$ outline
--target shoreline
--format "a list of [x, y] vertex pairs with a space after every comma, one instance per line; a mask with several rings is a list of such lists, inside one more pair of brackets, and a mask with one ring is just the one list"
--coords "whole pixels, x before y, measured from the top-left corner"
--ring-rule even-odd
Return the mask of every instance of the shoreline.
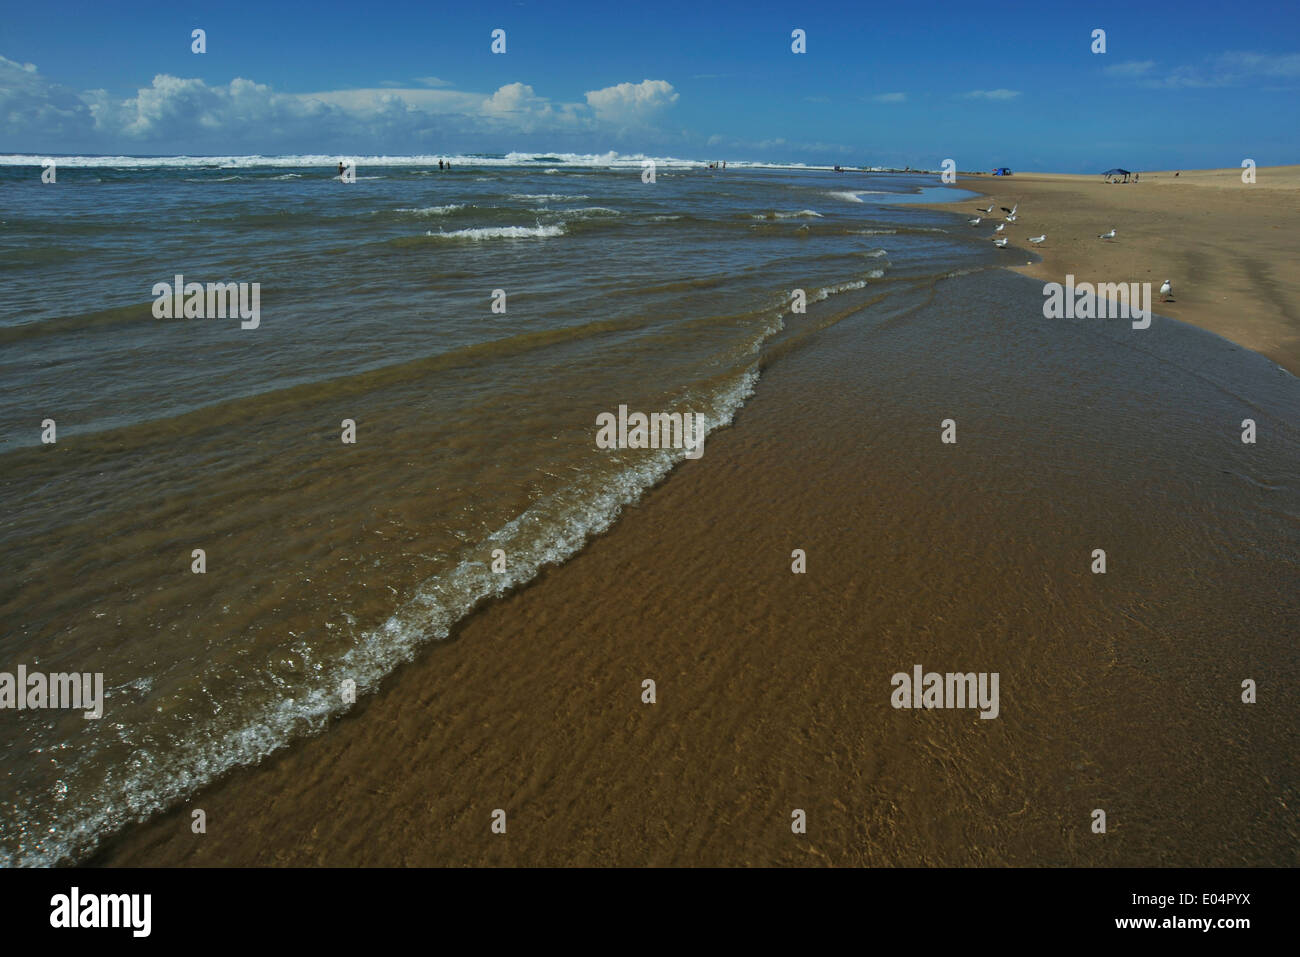
[[[1300, 259], [1300, 166], [1257, 168], [1255, 184], [1241, 183], [1242, 169], [1143, 172], [1140, 182], [1110, 185], [1093, 175], [1030, 173], [1002, 177], [960, 174], [951, 188], [970, 190], [1002, 207], [1020, 204], [1018, 222], [1009, 226], [1008, 270], [1043, 281], [1062, 282], [1069, 273], [1079, 282], [1151, 282], [1154, 307], [1163, 315], [1207, 330], [1264, 356], [1295, 376], [1300, 376], [1300, 278], [1291, 265]], [[973, 217], [982, 204], [977, 200], [925, 204]], [[1157, 291], [1165, 278], [1173, 281], [1173, 301], [1161, 302]], [[997, 209], [978, 229], [981, 235], [1006, 215]], [[1016, 246], [1030, 235], [1047, 234], [1043, 246]], [[1034, 252], [1042, 261], [1029, 264], [1021, 262], [1016, 250]], [[1118, 230], [1115, 241], [1097, 238], [1112, 228]]]
[[[1253, 481], [1212, 466], [1241, 447], [1229, 431], [1194, 440], [1170, 425], [1187, 405], [1208, 419], [1231, 421], [1246, 401], [1269, 433], [1287, 435], [1296, 395], [1259, 357], [1157, 317], [1175, 360], [1137, 350], [1090, 353], [1124, 331], [1032, 322], [1012, 336], [996, 332], [1038, 308], [1029, 280], [997, 269], [941, 281], [943, 291], [857, 312], [773, 360], [731, 426], [711, 433], [705, 457], [682, 463], [569, 560], [476, 610], [324, 730], [205, 786], [187, 801], [112, 838], [86, 863], [99, 866], [690, 866], [1078, 866], [1295, 864], [1300, 851], [1286, 808], [1298, 798], [1292, 738], [1300, 684], [1287, 639], [1295, 598], [1271, 556], [1286, 545], [1286, 529], [1269, 513], [1225, 510], [1258, 494]], [[1001, 673], [1001, 715], [891, 710], [889, 675], [914, 667]], [[1246, 668], [1268, 673], [1274, 692], [1254, 710], [1236, 705], [1232, 677]], [[1287, 484], [1293, 446], [1262, 447], [1263, 464], [1237, 466]], [[1100, 539], [1123, 572], [1097, 579], [1079, 557]], [[956, 408], [966, 430], [955, 448], [938, 442], [938, 422]], [[1214, 447], [1184, 489], [1188, 442]], [[1101, 805], [1114, 816], [1106, 839], [1090, 834], [1089, 810]], [[989, 326], [954, 333], [952, 301]], [[808, 835], [791, 834], [791, 809], [807, 810]], [[191, 834], [190, 812], [206, 811], [208, 833]], [[792, 548], [807, 552], [807, 574], [792, 574]], [[506, 835], [489, 830], [497, 808], [508, 812]], [[1091, 419], [1075, 415], [1082, 395], [1094, 397]], [[657, 702], [642, 702], [645, 679], [657, 681]], [[1225, 543], [1201, 555], [1208, 528]], [[1044, 364], [1040, 373], [1015, 362], [1024, 353]], [[1223, 383], [1249, 385], [1245, 400], [1224, 390]], [[989, 391], [1021, 397], [981, 406]], [[1085, 352], [1054, 352], [1062, 338]]]

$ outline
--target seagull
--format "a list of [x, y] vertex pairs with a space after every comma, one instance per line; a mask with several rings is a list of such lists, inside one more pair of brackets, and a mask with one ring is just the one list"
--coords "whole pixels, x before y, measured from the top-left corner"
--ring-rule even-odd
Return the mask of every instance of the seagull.
[[1172, 293], [1172, 287], [1170, 279], [1166, 279], [1161, 286], [1159, 290], [1163, 298], [1163, 301], [1168, 301]]
[[979, 212], [983, 213], [987, 215], [992, 213], [995, 207], [991, 204], [988, 208], [979, 209]]
[[981, 221], [981, 217], [976, 217], [968, 220], [968, 224], [973, 227], [979, 225]]
[[1013, 213], [1006, 216], [1006, 221], [1012, 223], [1016, 223], [1017, 219], [1016, 215]]
[[1000, 248], [1006, 247], [1009, 241], [1007, 238], [999, 238], [993, 240], [994, 245]]
[[1116, 231], [1113, 227], [1109, 232], [1101, 235], [1097, 238], [1104, 240], [1116, 238]]
[[1036, 245], [1044, 242], [1046, 238], [1045, 234], [1038, 237], [1030, 237], [1028, 241]]
[[1018, 209], [1018, 203], [1013, 205], [1013, 207], [1009, 209], [1005, 207], [1000, 207], [1003, 211], [1009, 214], [1009, 217], [1014, 217]]
[[1005, 223], [996, 225], [998, 226], [995, 229], [995, 233], [1000, 233], [1004, 231], [1005, 227]]

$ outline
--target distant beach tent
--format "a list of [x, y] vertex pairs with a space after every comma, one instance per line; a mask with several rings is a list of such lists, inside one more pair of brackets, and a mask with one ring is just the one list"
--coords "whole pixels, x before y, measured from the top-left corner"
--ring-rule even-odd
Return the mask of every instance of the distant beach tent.
[[999, 167], [1001, 168], [996, 168], [992, 171], [992, 175], [999, 176], [1008, 176], [1012, 175], [1011, 169], [1006, 167]]
[[1119, 168], [1113, 168], [1102, 174], [1108, 183], [1114, 177], [1123, 176], [1123, 182], [1127, 183], [1131, 174], [1130, 171]]

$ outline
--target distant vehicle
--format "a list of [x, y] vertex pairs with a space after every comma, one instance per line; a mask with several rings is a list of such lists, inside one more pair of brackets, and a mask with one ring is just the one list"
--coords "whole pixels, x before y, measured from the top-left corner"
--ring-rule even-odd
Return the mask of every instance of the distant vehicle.
[[1011, 169], [1006, 167], [999, 167], [1001, 168], [996, 168], [992, 171], [992, 175], [999, 176], [1008, 176], [1013, 175]]

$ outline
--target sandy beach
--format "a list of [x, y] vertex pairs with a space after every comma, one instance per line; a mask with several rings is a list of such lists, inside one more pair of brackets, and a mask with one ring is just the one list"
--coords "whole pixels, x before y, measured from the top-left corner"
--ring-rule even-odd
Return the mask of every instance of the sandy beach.
[[185, 17], [133, 0], [53, 18], [39, 5], [13, 5], [0, 47], [0, 823], [0, 914], [21, 939], [74, 930], [85, 939], [335, 948], [428, 923], [434, 906], [473, 928], [478, 909], [538, 937], [513, 882], [567, 883], [615, 931], [629, 924], [628, 880], [710, 881], [762, 870], [781, 922], [799, 931], [784, 886], [824, 869], [840, 890], [807, 897], [822, 916], [874, 904], [892, 928], [937, 948], [1116, 939], [1157, 929], [1241, 941], [1286, 922], [1286, 874], [1300, 863], [1300, 270], [1300, 73], [1294, 1], [1227, 10], [1215, 5], [951, 4], [684, 5], [371, 5], [207, 5]]
[[[1067, 272], [1086, 282], [1151, 282], [1154, 292], [1166, 278], [1173, 281], [1173, 300], [1157, 307], [1161, 313], [1208, 330], [1264, 355], [1300, 376], [1300, 275], [1293, 266], [1300, 257], [1300, 166], [1256, 168], [1254, 183], [1242, 183], [1243, 169], [1143, 171], [1138, 181], [1108, 184], [1101, 176], [1019, 173], [1004, 178], [987, 175], [959, 177], [959, 187], [978, 191], [1002, 208], [1020, 204], [1018, 221], [1001, 234], [1012, 238], [1006, 254], [1012, 269], [1044, 281], [1063, 282]], [[976, 201], [942, 206], [970, 216], [989, 204]], [[1033, 250], [1042, 260], [1026, 267], [1014, 249]], [[1044, 244], [1031, 248], [1025, 238], [1047, 234]], [[1118, 232], [1114, 240], [1097, 239], [1113, 228]], [[997, 208], [990, 219], [1000, 222], [1005, 214]]]
[[[1158, 348], [1101, 351], [1127, 331], [1042, 323], [1037, 283], [997, 269], [950, 279], [885, 311], [857, 310], [766, 360], [758, 388], [731, 426], [711, 436], [703, 459], [685, 462], [573, 559], [475, 612], [322, 733], [227, 775], [179, 806], [107, 844], [91, 863], [129, 865], [667, 865], [1276, 865], [1300, 864], [1294, 736], [1299, 697], [1294, 642], [1295, 383], [1255, 355], [1161, 320]], [[897, 710], [890, 706], [891, 674], [924, 668], [1001, 673], [1001, 715], [987, 722], [972, 711]], [[1162, 231], [1120, 219], [1113, 206], [1094, 218], [1125, 238], [1090, 264], [1067, 256], [1096, 240], [1060, 240], [1037, 271], [1104, 269], [1148, 248], [1151, 276], [1197, 260]], [[1018, 177], [985, 190], [1021, 201], [1027, 223], [1054, 236], [1090, 215], [1076, 181]], [[1293, 316], [1267, 320], [1262, 296], [1234, 329], [1275, 338], [1271, 356], [1294, 356]], [[1139, 187], [1097, 189], [1115, 203], [1161, 203], [1187, 216], [1195, 203], [1146, 178]], [[1247, 407], [1278, 440], [1244, 458], [1235, 425]], [[1275, 230], [1278, 256], [1261, 274], [1283, 282], [1295, 230]], [[1181, 284], [1187, 310], [1214, 309], [1200, 280]], [[1257, 677], [1269, 692], [1253, 707], [1239, 702], [1241, 678]], [[1110, 552], [1110, 574], [1090, 574], [1088, 557], [1100, 541]], [[954, 414], [963, 432], [955, 447], [939, 442], [939, 424]], [[1221, 275], [1249, 276], [1246, 258], [1229, 249]], [[1262, 223], [1287, 220], [1260, 190]], [[1096, 808], [1110, 815], [1106, 835], [1089, 829]], [[807, 553], [807, 574], [792, 573], [793, 549]], [[1238, 200], [1187, 187], [1225, 209]], [[206, 812], [207, 833], [191, 833], [194, 810]], [[796, 810], [807, 812], [807, 834], [791, 833]], [[644, 680], [656, 681], [657, 702], [642, 701]], [[506, 833], [490, 829], [496, 810], [506, 811]], [[1208, 235], [1199, 255], [1220, 260]]]

